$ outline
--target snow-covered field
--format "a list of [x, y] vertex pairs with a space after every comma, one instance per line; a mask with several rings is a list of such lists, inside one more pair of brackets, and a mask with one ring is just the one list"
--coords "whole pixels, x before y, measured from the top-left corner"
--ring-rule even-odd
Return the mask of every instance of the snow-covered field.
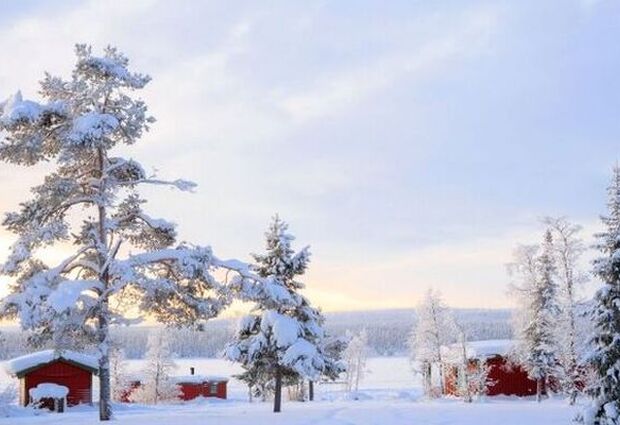
[[[414, 377], [407, 359], [400, 357], [383, 357], [368, 359], [370, 372], [361, 384], [358, 401], [344, 395], [339, 384], [320, 385], [317, 389], [317, 401], [310, 403], [284, 402], [282, 414], [272, 414], [270, 403], [248, 403], [246, 391], [242, 384], [233, 379], [229, 385], [229, 400], [203, 400], [176, 404], [155, 406], [115, 405], [115, 423], [133, 425], [183, 425], [224, 424], [315, 425], [392, 424], [449, 425], [456, 424], [549, 425], [570, 423], [576, 411], [561, 400], [550, 400], [539, 404], [532, 400], [504, 399], [495, 399], [469, 404], [456, 400], [426, 401], [422, 399], [418, 380]], [[0, 419], [0, 424], [42, 424], [85, 425], [98, 423], [96, 407], [80, 407], [71, 409], [65, 414], [44, 413], [33, 417], [31, 411], [16, 409], [17, 416]], [[194, 366], [199, 374], [230, 375], [238, 371], [236, 366], [223, 360], [209, 359], [184, 359], [177, 361], [179, 374], [187, 374], [190, 366]], [[0, 388], [11, 382], [2, 369], [0, 373]], [[131, 361], [129, 370], [140, 370], [141, 361]]]

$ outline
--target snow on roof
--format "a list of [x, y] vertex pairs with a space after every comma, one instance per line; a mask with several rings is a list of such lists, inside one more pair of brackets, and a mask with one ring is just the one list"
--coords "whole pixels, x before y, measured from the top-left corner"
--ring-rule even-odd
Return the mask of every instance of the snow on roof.
[[70, 390], [65, 386], [60, 385], [52, 383], [41, 383], [34, 387], [29, 389], [29, 394], [33, 400], [40, 400], [44, 398], [65, 398]]
[[220, 376], [198, 375], [186, 375], [182, 376], [174, 376], [170, 378], [176, 383], [194, 383], [215, 382], [227, 382], [228, 378]]
[[[509, 354], [514, 344], [514, 340], [504, 339], [499, 340], [466, 341], [466, 354], [468, 359], [483, 358], [489, 358], [497, 355], [504, 356]], [[442, 347], [442, 353], [447, 362], [452, 362], [459, 361], [462, 357], [462, 347], [460, 343], [457, 343]]]
[[7, 372], [12, 375], [17, 375], [35, 367], [44, 365], [58, 359], [62, 359], [74, 363], [81, 365], [89, 369], [98, 370], [98, 359], [97, 357], [67, 350], [57, 351], [59, 350], [44, 350], [15, 358], [4, 363], [4, 367]]

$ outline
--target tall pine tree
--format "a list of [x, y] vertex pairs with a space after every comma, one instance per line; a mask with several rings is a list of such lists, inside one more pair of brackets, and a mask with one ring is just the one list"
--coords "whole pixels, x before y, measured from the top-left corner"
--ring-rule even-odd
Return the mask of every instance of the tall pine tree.
[[542, 392], [551, 377], [556, 374], [558, 366], [557, 352], [558, 348], [555, 330], [557, 324], [560, 311], [558, 303], [558, 286], [555, 280], [556, 272], [553, 253], [553, 242], [551, 232], [546, 230], [541, 253], [536, 260], [535, 267], [536, 276], [533, 287], [529, 288], [528, 299], [529, 304], [527, 314], [529, 319], [521, 335], [523, 362], [529, 376], [537, 382], [537, 388], [536, 397], [539, 402], [542, 397]]
[[312, 307], [307, 299], [299, 291], [305, 286], [296, 279], [305, 272], [309, 261], [310, 253], [307, 247], [296, 253], [291, 246], [294, 237], [287, 232], [288, 226], [276, 215], [266, 233], [266, 253], [253, 255], [255, 262], [254, 270], [264, 280], [255, 283], [241, 280], [236, 288], [244, 299], [255, 304], [252, 314], [242, 319], [234, 339], [226, 348], [225, 355], [228, 359], [241, 363], [245, 371], [241, 376], [249, 385], [260, 386], [264, 392], [273, 388], [274, 396], [274, 413], [281, 410], [282, 383], [297, 383], [299, 379], [316, 380], [334, 367], [329, 364], [335, 359], [326, 352], [322, 316], [318, 310]]
[[[229, 303], [230, 297], [225, 286], [213, 276], [216, 268], [233, 269], [246, 276], [250, 274], [241, 262], [222, 262], [214, 256], [210, 247], [178, 243], [174, 224], [148, 215], [143, 209], [144, 200], [137, 189], [145, 185], [164, 185], [188, 191], [195, 185], [184, 180], [164, 181], [149, 175], [137, 161], [117, 155], [115, 148], [136, 144], [154, 121], [148, 114], [146, 104], [134, 96], [134, 92], [143, 88], [150, 80], [149, 76], [129, 71], [129, 60], [113, 47], [106, 48], [102, 57], [94, 56], [87, 45], [76, 45], [77, 62], [68, 80], [46, 74], [41, 84], [42, 103], [23, 99], [19, 92], [0, 105], [0, 159], [13, 164], [31, 166], [44, 162], [53, 164], [54, 170], [46, 176], [42, 184], [31, 189], [32, 198], [22, 203], [18, 211], [7, 214], [2, 224], [18, 237], [1, 271], [12, 279], [11, 293], [0, 305], [0, 314], [17, 316], [23, 327], [62, 342], [68, 334], [86, 332], [98, 345], [100, 384], [100, 420], [110, 420], [109, 326], [125, 322], [123, 310], [117, 308], [119, 299], [131, 301], [132, 306], [165, 323], [196, 323], [214, 316]], [[47, 265], [39, 254], [58, 245], [70, 246], [74, 253], [58, 264]]]
[[592, 316], [595, 325], [594, 334], [591, 341], [592, 350], [589, 356], [588, 360], [595, 374], [594, 382], [587, 388], [587, 393], [592, 399], [592, 403], [583, 413], [581, 417], [582, 422], [589, 425], [615, 425], [620, 424], [620, 169], [617, 164], [613, 170], [613, 177], [612, 182], [608, 189], [608, 215], [602, 218], [604, 231], [596, 235], [597, 239], [596, 247], [602, 255], [594, 261], [594, 273], [602, 282], [602, 286], [595, 295]]

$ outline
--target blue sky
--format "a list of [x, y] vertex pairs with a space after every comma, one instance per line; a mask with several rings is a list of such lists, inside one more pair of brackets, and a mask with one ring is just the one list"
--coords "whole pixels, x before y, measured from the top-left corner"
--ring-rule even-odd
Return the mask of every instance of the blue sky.
[[[596, 228], [611, 165], [618, 159], [620, 140], [620, 2], [609, 0], [515, 1], [456, 1], [174, 2], [153, 0], [125, 2], [14, 2], [1, 5], [0, 40], [3, 62], [0, 68], [0, 98], [20, 88], [27, 97], [36, 97], [36, 83], [45, 71], [67, 75], [73, 63], [72, 44], [85, 41], [97, 48], [112, 43], [128, 54], [135, 69], [151, 74], [154, 80], [142, 94], [158, 121], [141, 144], [127, 151], [166, 177], [187, 177], [200, 185], [193, 195], [150, 191], [151, 211], [178, 222], [182, 238], [212, 246], [220, 256], [248, 259], [248, 253], [262, 249], [262, 234], [270, 216], [277, 211], [288, 221], [300, 244], [311, 244], [315, 256], [307, 278], [308, 294], [325, 309], [412, 307], [428, 286], [440, 288], [449, 304], [464, 307], [500, 307], [510, 305], [504, 266], [517, 242], [535, 242], [541, 230], [536, 218], [546, 215], [566, 215], [586, 226], [585, 237]], [[12, 210], [25, 195], [25, 188], [41, 179], [42, 171], [1, 166], [0, 211]], [[0, 232], [0, 248], [11, 242], [9, 236]]]

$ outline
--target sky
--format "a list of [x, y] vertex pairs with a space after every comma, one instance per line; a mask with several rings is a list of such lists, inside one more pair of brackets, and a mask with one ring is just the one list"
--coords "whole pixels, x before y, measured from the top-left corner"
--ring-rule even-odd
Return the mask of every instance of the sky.
[[[193, 179], [199, 186], [194, 194], [148, 189], [149, 212], [177, 222], [181, 239], [212, 246], [217, 256], [245, 260], [263, 248], [263, 234], [274, 212], [289, 222], [297, 247], [311, 245], [313, 261], [304, 279], [310, 299], [325, 310], [405, 308], [415, 306], [428, 287], [438, 288], [452, 307], [511, 307], [506, 266], [517, 243], [537, 243], [543, 231], [538, 219], [547, 215], [564, 215], [583, 225], [586, 240], [597, 229], [611, 168], [620, 155], [620, 2], [614, 0], [478, 1], [188, 1], [42, 1], [4, 2], [0, 7], [0, 100], [21, 89], [25, 97], [37, 99], [37, 84], [45, 71], [67, 77], [74, 63], [73, 44], [90, 43], [96, 51], [111, 43], [129, 56], [133, 70], [150, 74], [154, 79], [141, 94], [157, 121], [149, 133], [127, 152], [163, 177]], [[0, 213], [11, 211], [28, 196], [28, 188], [42, 180], [46, 166], [27, 169], [1, 164], [0, 173]], [[0, 229], [0, 256], [5, 255], [13, 237]]]

